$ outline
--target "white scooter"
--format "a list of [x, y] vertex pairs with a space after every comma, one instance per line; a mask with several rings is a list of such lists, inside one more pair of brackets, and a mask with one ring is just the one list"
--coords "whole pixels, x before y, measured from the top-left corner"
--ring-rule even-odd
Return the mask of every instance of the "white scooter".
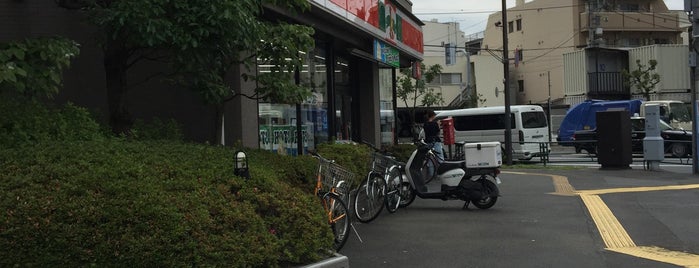
[[498, 176], [500, 172], [499, 168], [502, 163], [500, 145], [487, 143], [466, 144], [465, 147], [471, 148], [471, 156], [467, 150], [466, 158], [472, 157], [474, 161], [468, 161], [478, 167], [467, 167], [467, 160], [457, 161], [436, 161], [436, 167], [432, 167], [430, 159], [436, 157], [430, 145], [421, 140], [416, 143], [417, 149], [413, 152], [406, 165], [406, 176], [412, 189], [412, 193], [405, 202], [409, 205], [416, 196], [425, 199], [460, 200], [466, 201], [462, 209], [467, 209], [470, 202], [480, 209], [487, 209], [492, 207], [497, 201], [499, 194], [498, 186], [501, 182]]

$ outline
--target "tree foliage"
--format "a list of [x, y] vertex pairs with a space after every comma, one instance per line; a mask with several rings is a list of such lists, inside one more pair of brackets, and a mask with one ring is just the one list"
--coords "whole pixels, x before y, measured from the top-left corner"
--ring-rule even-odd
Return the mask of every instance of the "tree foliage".
[[14, 91], [26, 96], [35, 97], [41, 96], [46, 97], [50, 97], [56, 94], [62, 85], [62, 72], [65, 68], [69, 67], [71, 59], [78, 55], [79, 51], [78, 44], [71, 40], [58, 37], [45, 37], [43, 38], [31, 38], [19, 41], [4, 43], [0, 43], [0, 91], [5, 91], [9, 90]]
[[[424, 64], [421, 63], [421, 70], [424, 70], [422, 79], [416, 79], [412, 78], [412, 68], [404, 68], [400, 70], [402, 76], [397, 77], [397, 82], [396, 97], [404, 102], [405, 106], [410, 109], [411, 119], [415, 123], [415, 107], [429, 107], [437, 105], [443, 105], [444, 101], [440, 92], [435, 92], [435, 88], [428, 86], [442, 71], [442, 66], [438, 64], [433, 65], [426, 68]], [[418, 101], [420, 102], [418, 106]]]
[[624, 82], [631, 87], [635, 87], [644, 97], [647, 101], [651, 101], [650, 95], [654, 90], [656, 85], [659, 83], [661, 78], [659, 74], [655, 72], [657, 64], [657, 60], [649, 60], [647, 66], [642, 64], [640, 60], [636, 60], [637, 69], [630, 71], [625, 69], [621, 71], [624, 78]]
[[467, 99], [462, 108], [476, 108], [480, 106], [478, 105], [484, 105], [487, 100], [487, 99], [483, 98], [483, 95], [477, 92], [475, 84], [474, 86], [471, 86], [471, 91]]
[[[126, 92], [142, 81], [128, 81], [128, 73], [131, 67], [144, 60], [166, 62], [170, 67], [169, 73], [161, 71], [150, 76], [166, 75], [169, 80], [188, 87], [199, 93], [206, 102], [219, 105], [234, 96], [240, 94], [241, 89], [231, 87], [231, 83], [227, 83], [227, 74], [239, 66], [246, 66], [252, 73], [242, 78], [256, 80], [259, 85], [256, 95], [251, 97], [286, 103], [295, 103], [310, 95], [309, 91], [295, 85], [291, 73], [303, 63], [298, 51], [307, 51], [313, 47], [313, 29], [309, 27], [265, 19], [266, 6], [274, 6], [290, 12], [303, 11], [310, 8], [310, 2], [302, 0], [118, 0], [82, 0], [81, 9], [87, 10], [91, 23], [98, 27], [103, 50], [112, 127], [119, 133], [132, 122], [126, 106]], [[258, 76], [253, 69], [259, 59], [275, 66], [272, 71]], [[63, 1], [57, 2], [65, 7], [74, 8]]]

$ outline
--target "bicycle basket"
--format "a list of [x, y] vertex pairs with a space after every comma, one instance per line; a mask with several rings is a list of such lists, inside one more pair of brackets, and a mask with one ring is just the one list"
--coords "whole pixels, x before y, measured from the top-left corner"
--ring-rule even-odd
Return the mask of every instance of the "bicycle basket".
[[386, 171], [386, 169], [390, 167], [396, 163], [396, 161], [393, 157], [389, 156], [376, 152], [373, 153], [372, 166], [372, 171], [380, 174], [384, 174]]
[[334, 187], [337, 194], [343, 195], [349, 193], [350, 189], [354, 182], [355, 175], [351, 172], [339, 165], [335, 163], [331, 162], [323, 162], [321, 168], [321, 190], [324, 192], [330, 192]]

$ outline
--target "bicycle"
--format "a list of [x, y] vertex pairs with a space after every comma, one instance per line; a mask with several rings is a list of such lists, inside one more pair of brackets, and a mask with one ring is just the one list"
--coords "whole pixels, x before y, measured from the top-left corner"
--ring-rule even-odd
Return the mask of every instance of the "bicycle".
[[309, 152], [313, 157], [319, 160], [316, 184], [314, 194], [320, 198], [329, 224], [332, 230], [334, 237], [334, 242], [333, 247], [338, 252], [345, 244], [349, 236], [349, 228], [351, 224], [348, 214], [348, 208], [346, 204], [350, 200], [349, 195], [350, 193], [349, 188], [353, 179], [354, 174], [341, 167], [333, 161], [322, 157], [316, 152]]
[[437, 177], [437, 173], [436, 169], [437, 169], [441, 161], [434, 151], [433, 147], [430, 143], [429, 150], [425, 157], [422, 161], [424, 161], [420, 164], [421, 168], [421, 172], [424, 178], [426, 178], [425, 183], [426, 184], [430, 182]]
[[360, 222], [368, 223], [376, 218], [385, 206], [390, 213], [394, 213], [399, 208], [401, 199], [400, 190], [402, 189], [403, 181], [402, 173], [400, 172], [401, 166], [394, 158], [367, 142], [363, 142], [372, 147], [375, 151], [372, 156], [372, 167], [366, 178], [360, 184], [356, 193], [354, 208], [355, 215]]

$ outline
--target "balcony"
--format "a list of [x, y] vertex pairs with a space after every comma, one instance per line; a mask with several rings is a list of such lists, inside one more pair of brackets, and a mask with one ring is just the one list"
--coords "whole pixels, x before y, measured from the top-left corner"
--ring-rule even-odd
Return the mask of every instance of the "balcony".
[[[683, 30], [679, 27], [680, 18], [678, 13], [668, 12], [634, 12], [612, 11], [607, 11], [603, 12], [595, 12], [593, 15], [599, 16], [600, 22], [599, 27], [606, 31], [652, 31], [679, 32]], [[590, 29], [589, 22], [589, 12], [580, 13], [581, 32], [586, 32]]]
[[591, 98], [608, 99], [628, 99], [630, 96], [630, 91], [628, 87], [624, 85], [622, 74], [619, 72], [592, 72], [588, 74], [588, 88], [589, 86], [588, 94]]

